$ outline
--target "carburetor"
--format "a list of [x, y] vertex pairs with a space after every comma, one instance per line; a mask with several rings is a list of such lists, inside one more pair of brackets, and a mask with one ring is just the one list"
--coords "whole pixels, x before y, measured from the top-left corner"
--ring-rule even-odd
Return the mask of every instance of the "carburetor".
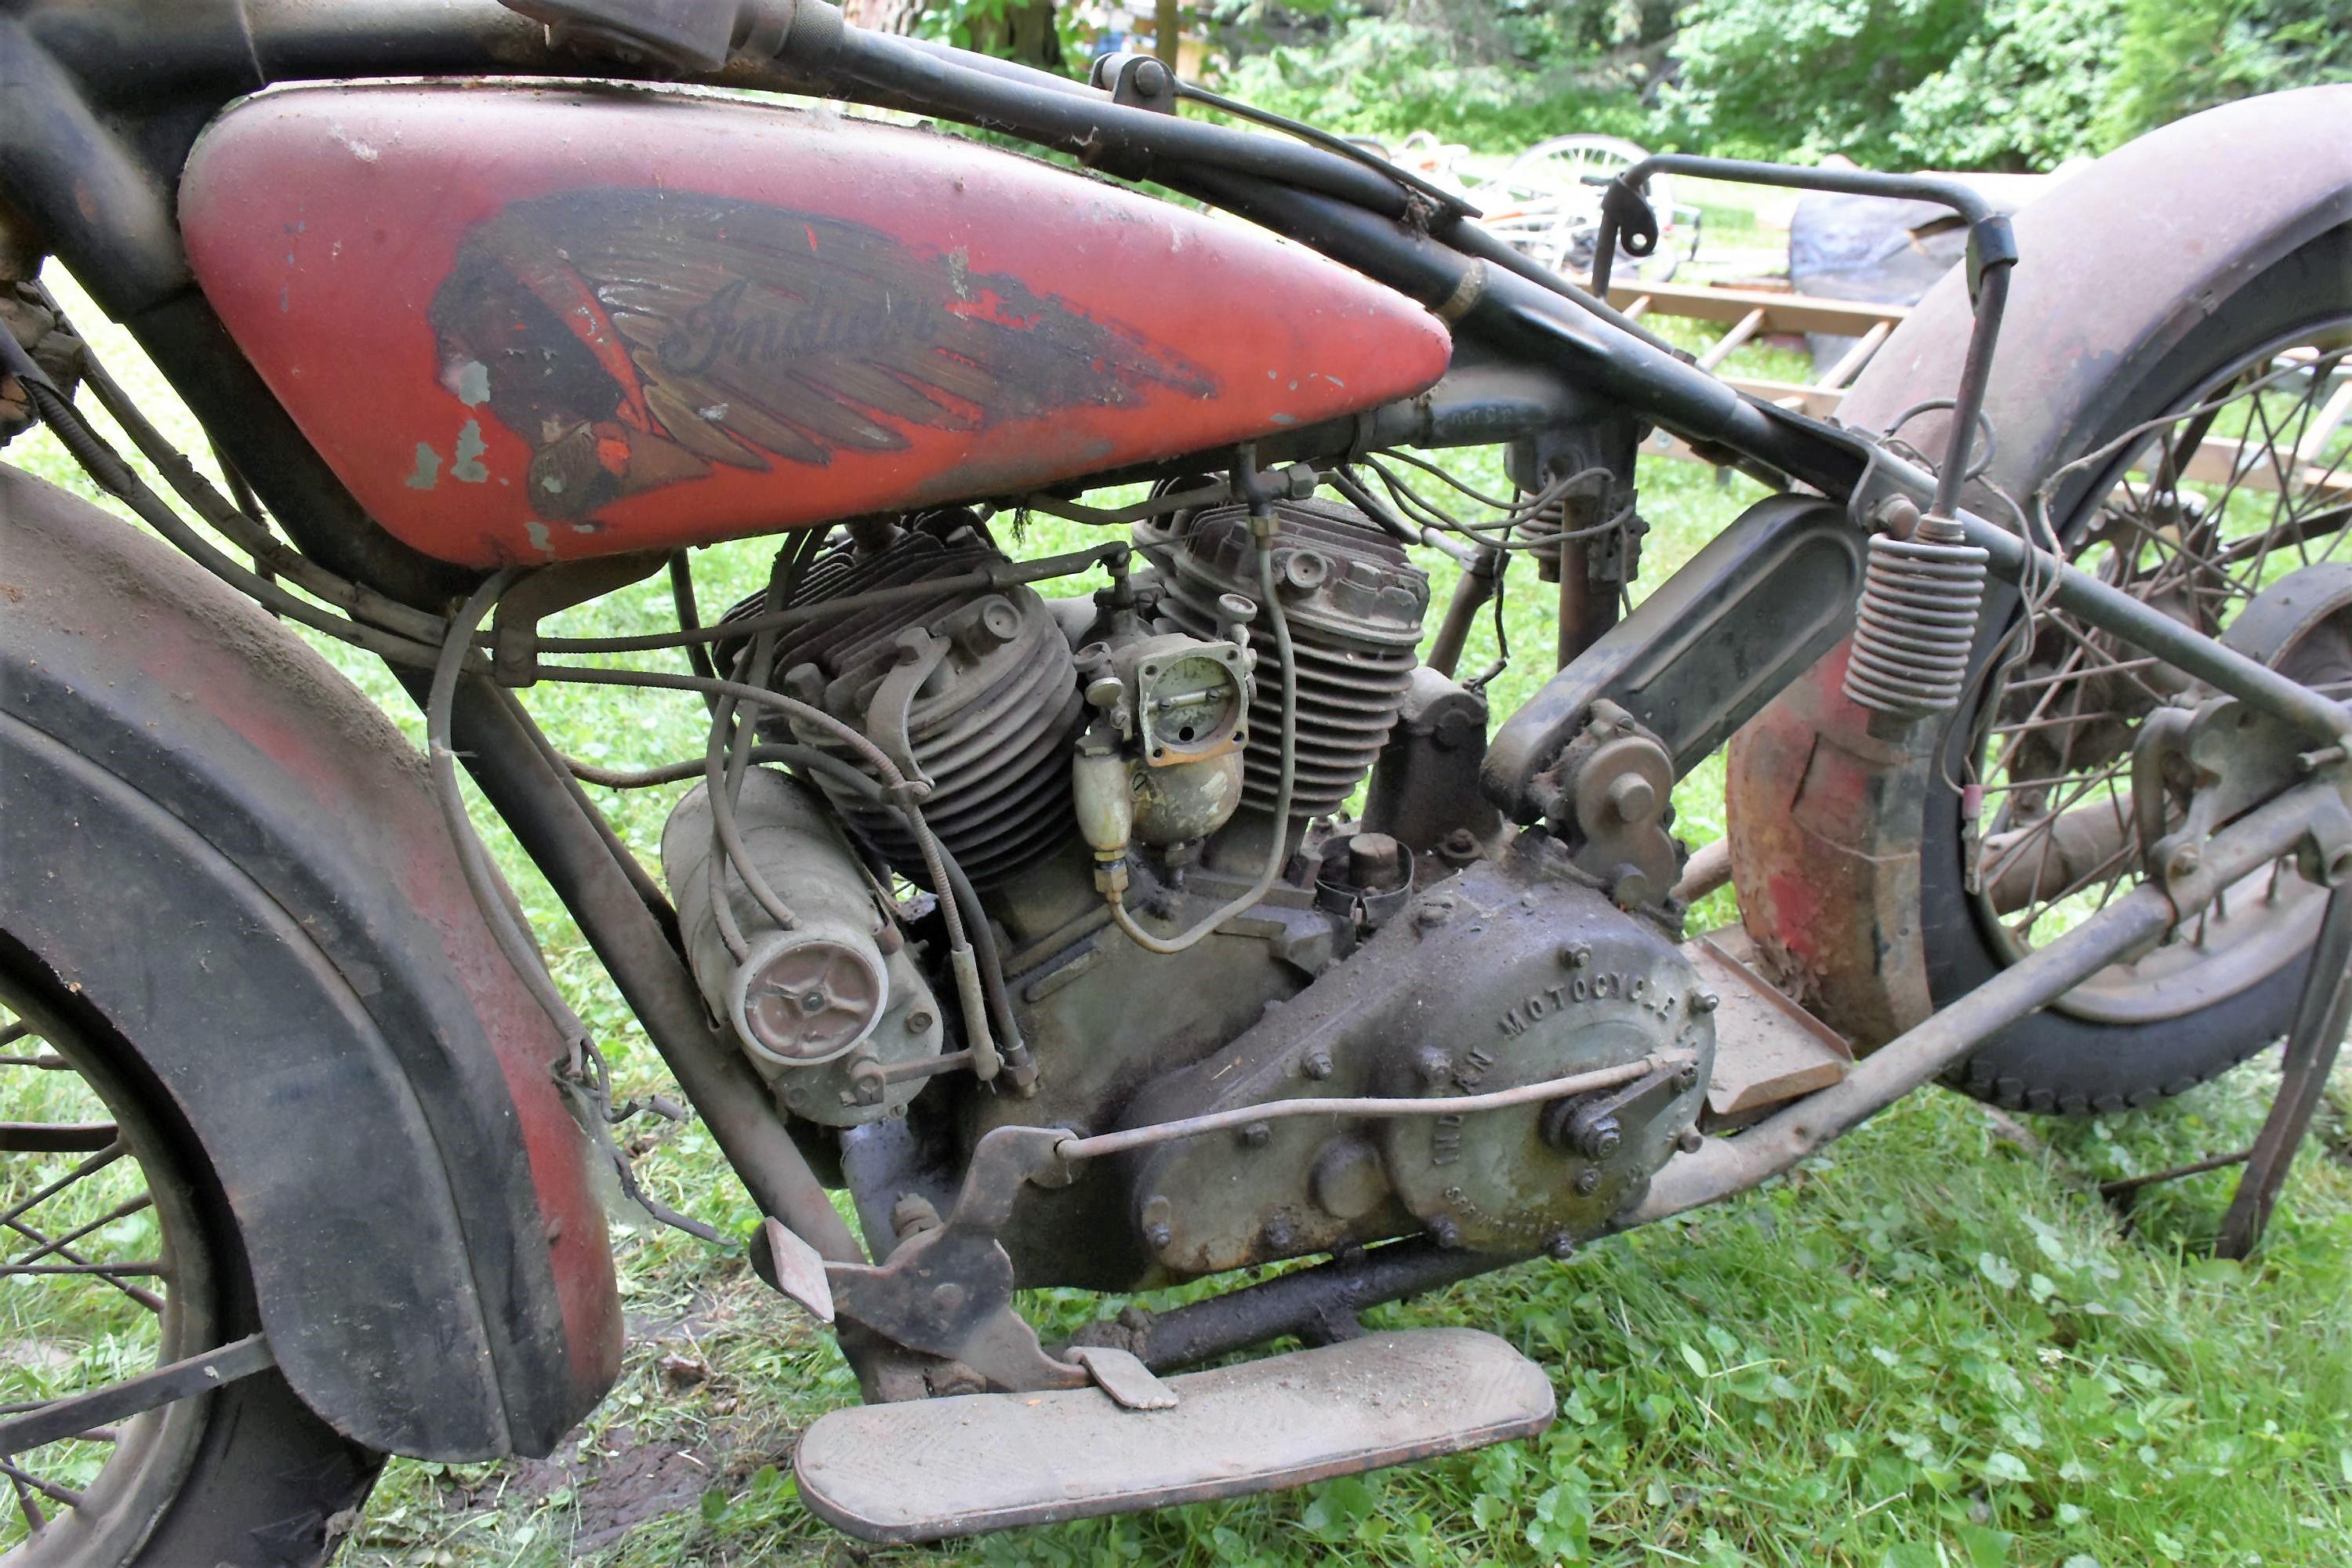
[[[1094, 717], [1077, 742], [1073, 770], [1074, 805], [1082, 835], [1095, 853], [1098, 880], [1118, 876], [1134, 842], [1168, 851], [1196, 844], [1225, 825], [1240, 804], [1252, 686], [1248, 653], [1238, 640], [1206, 641], [1179, 632], [1093, 643], [1078, 651], [1086, 698]], [[1244, 628], [1255, 607], [1236, 598], [1236, 623]]]

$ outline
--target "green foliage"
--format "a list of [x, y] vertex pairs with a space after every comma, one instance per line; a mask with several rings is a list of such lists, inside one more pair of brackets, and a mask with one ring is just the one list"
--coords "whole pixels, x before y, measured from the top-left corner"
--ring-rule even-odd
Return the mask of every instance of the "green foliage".
[[1974, 31], [1944, 68], [1927, 76], [1897, 100], [1891, 140], [1904, 163], [1937, 168], [2047, 168], [2072, 156], [2095, 155], [2105, 147], [2098, 129], [2128, 0], [1990, 0]]
[[1649, 126], [1631, 75], [1599, 63], [1591, 52], [1596, 16], [1609, 6], [1506, 5], [1475, 33], [1410, 18], [1403, 8], [1388, 16], [1339, 16], [1326, 42], [1279, 47], [1238, 59], [1222, 86], [1234, 97], [1332, 129], [1393, 141], [1422, 128], [1486, 152], [1508, 152], [1570, 131], [1638, 136]]
[[2316, 82], [2352, 79], [2352, 12], [2344, 0], [1701, 0], [1680, 12], [1679, 79], [1661, 94], [1664, 138], [1720, 153], [1811, 161], [1836, 152], [1866, 164], [1981, 168], [2045, 168], [2067, 157], [2096, 153], [2175, 118], [2236, 98]]
[[1704, 0], [1683, 10], [1676, 46], [1681, 77], [1660, 98], [1684, 144], [1718, 153], [1813, 161], [1836, 152], [1865, 163], [1896, 162], [1894, 108], [1902, 96], [1933, 76], [1958, 54], [1979, 18], [1976, 0]]
[[2114, 68], [2103, 128], [2110, 140], [2117, 142], [2190, 112], [2245, 96], [2322, 82], [2352, 80], [2352, 7], [2344, 0], [2120, 0], [2127, 23]]

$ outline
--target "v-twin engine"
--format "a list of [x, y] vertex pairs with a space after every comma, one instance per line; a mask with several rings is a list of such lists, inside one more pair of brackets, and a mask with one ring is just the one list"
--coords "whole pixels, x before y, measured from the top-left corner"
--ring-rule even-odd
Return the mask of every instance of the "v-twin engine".
[[[1620, 908], [1546, 831], [1509, 832], [1479, 795], [1485, 702], [1416, 661], [1429, 584], [1391, 536], [1354, 510], [1314, 500], [1176, 510], [1137, 526], [1132, 549], [1095, 552], [1111, 583], [1087, 597], [1046, 598], [968, 511], [863, 523], [780, 568], [777, 585], [729, 613], [752, 630], [719, 644], [721, 662], [797, 702], [758, 724], [761, 752], [722, 812], [694, 790], [664, 833], [663, 858], [696, 973], [803, 1137], [855, 1192], [869, 1234], [886, 1238], [938, 1222], [973, 1144], [993, 1127], [1028, 1124], [1100, 1133], [1304, 1097], [1388, 1101], [1465, 1097], [1633, 1063], [1650, 1068], [1606, 1091], [1493, 1113], [1276, 1116], [1084, 1166], [1068, 1184], [1027, 1186], [1002, 1236], [1022, 1283], [1130, 1288], [1419, 1232], [1447, 1245], [1503, 1253], [1569, 1247], [1637, 1197], [1694, 1117], [1713, 1043], [1711, 1005], [1665, 930]], [[870, 763], [878, 752], [908, 783], [885, 788]]]

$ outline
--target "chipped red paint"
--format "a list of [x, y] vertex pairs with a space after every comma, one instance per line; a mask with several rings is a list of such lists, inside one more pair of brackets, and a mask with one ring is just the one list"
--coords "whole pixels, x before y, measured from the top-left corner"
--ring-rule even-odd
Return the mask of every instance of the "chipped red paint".
[[480, 566], [676, 545], [989, 495], [1260, 437], [1409, 396], [1436, 381], [1451, 357], [1444, 328], [1419, 306], [1297, 246], [1036, 163], [932, 133], [821, 114], [673, 96], [504, 87], [387, 86], [277, 89], [232, 108], [207, 131], [187, 164], [180, 216], [195, 274], [232, 333], [310, 440], [384, 527], [428, 554]]
[[1852, 644], [1842, 642], [1738, 732], [1730, 744], [1727, 786], [1727, 836], [1743, 921], [1773, 978], [1803, 1005], [1866, 1051], [1893, 1038], [1931, 1014], [1919, 921], [1921, 817], [1927, 773], [1907, 745], [1871, 736], [1867, 713], [1845, 697], [1842, 687]]
[[[369, 858], [438, 938], [441, 958], [474, 1008], [506, 1086], [530, 1169], [564, 1327], [573, 1393], [583, 1410], [595, 1403], [618, 1373], [625, 1334], [605, 1216], [589, 1173], [598, 1154], [562, 1100], [553, 1073], [564, 1064], [565, 1047], [551, 1023], [490, 938], [421, 775], [423, 765], [388, 722], [356, 700], [329, 671], [257, 658], [256, 647], [221, 640], [211, 624], [157, 616], [142, 621], [142, 635], [121, 644], [142, 677], [218, 722], [217, 744], [251, 744], [304, 792], [322, 816], [344, 816], [357, 799], [370, 803]], [[387, 767], [410, 773], [415, 788], [384, 788]], [[351, 727], [341, 733], [320, 720], [339, 714]], [[311, 700], [289, 701], [289, 688]]]

